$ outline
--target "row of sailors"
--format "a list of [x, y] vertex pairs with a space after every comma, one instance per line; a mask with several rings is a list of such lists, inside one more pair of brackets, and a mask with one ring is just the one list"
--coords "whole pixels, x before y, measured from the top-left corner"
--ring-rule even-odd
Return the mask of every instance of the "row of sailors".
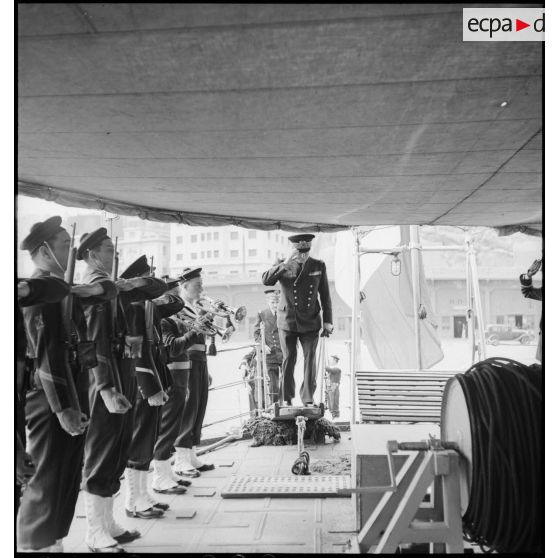
[[185, 494], [191, 478], [215, 467], [199, 460], [196, 454], [208, 398], [209, 378], [206, 359], [205, 335], [190, 321], [186, 323], [184, 311], [196, 313], [195, 303], [202, 291], [201, 269], [188, 270], [176, 280], [154, 278], [144, 255], [133, 263], [114, 282], [111, 277], [115, 248], [104, 227], [82, 236], [76, 257], [87, 265], [82, 285], [70, 285], [63, 280], [70, 252], [70, 236], [56, 216], [34, 225], [20, 247], [30, 253], [35, 269], [31, 278], [18, 281], [18, 361], [16, 442], [19, 485], [30, 468], [25, 459], [27, 451], [35, 468], [23, 492], [17, 518], [16, 537], [19, 551], [63, 551], [62, 541], [69, 532], [80, 488], [84, 491], [87, 545], [92, 552], [124, 552], [123, 544], [135, 540], [141, 534], [118, 524], [113, 515], [114, 499], [124, 473], [126, 515], [143, 518], [161, 517], [168, 508], [146, 487], [150, 463], [154, 468], [152, 488], [156, 494]]

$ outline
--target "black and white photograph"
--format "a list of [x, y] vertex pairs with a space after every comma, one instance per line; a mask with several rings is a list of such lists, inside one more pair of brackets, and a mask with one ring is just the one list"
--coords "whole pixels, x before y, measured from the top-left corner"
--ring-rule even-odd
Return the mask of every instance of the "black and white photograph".
[[545, 412], [544, 347], [545, 199], [545, 15], [544, 3], [15, 3], [15, 197], [5, 200], [3, 221], [14, 219], [14, 466], [3, 475], [14, 484], [13, 553], [145, 553], [202, 556], [386, 554], [543, 554], [545, 545]]

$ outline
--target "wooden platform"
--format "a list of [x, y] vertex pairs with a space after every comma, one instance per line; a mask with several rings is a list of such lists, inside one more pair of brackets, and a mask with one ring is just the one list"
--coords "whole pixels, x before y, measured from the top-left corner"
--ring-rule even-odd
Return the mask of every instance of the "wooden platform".
[[357, 371], [356, 376], [361, 417], [363, 422], [440, 422], [441, 401], [445, 385], [449, 379], [455, 375], [456, 371], [411, 371], [390, 370], [386, 371]]

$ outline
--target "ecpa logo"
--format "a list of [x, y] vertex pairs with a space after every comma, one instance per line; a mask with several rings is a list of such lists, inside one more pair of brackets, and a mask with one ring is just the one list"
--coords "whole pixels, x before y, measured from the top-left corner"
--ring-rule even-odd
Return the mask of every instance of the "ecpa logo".
[[523, 8], [519, 9], [497, 8], [465, 8], [463, 12], [463, 41], [544, 41], [544, 8]]

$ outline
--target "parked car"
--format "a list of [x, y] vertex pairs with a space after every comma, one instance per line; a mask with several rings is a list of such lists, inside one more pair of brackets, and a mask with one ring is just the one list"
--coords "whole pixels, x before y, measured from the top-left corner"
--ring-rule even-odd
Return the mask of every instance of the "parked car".
[[502, 341], [517, 341], [522, 344], [527, 345], [535, 342], [536, 337], [533, 331], [510, 326], [511, 325], [499, 324], [491, 324], [486, 327], [485, 336], [486, 342], [493, 345], [498, 345]]

